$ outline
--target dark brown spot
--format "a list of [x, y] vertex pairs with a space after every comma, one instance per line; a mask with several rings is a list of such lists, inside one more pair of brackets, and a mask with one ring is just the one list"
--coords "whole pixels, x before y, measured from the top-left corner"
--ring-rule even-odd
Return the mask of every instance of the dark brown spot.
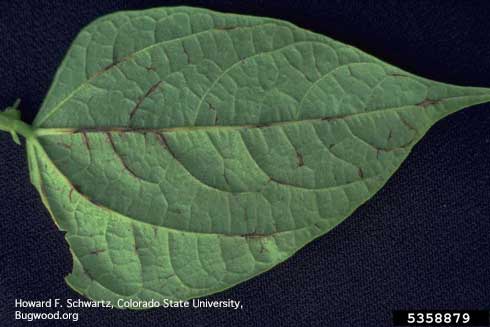
[[89, 79], [93, 79], [99, 76], [109, 70], [115, 66], [120, 62], [116, 61], [104, 67], [93, 74]]
[[300, 152], [296, 151], [296, 154], [298, 163], [298, 167], [300, 167], [304, 166], [304, 160], [303, 156]]
[[422, 101], [416, 104], [418, 106], [425, 108], [429, 106], [437, 104], [441, 102], [441, 100], [436, 100], [427, 98]]
[[138, 101], [131, 111], [130, 114], [130, 119], [132, 119], [135, 114], [145, 99], [149, 96], [154, 92], [156, 91], [156, 90], [162, 82], [161, 80], [151, 86], [147, 91]]
[[91, 255], [99, 255], [97, 254], [102, 253], [106, 251], [106, 249], [96, 249], [90, 252]]
[[348, 116], [349, 115], [340, 115], [336, 116], [327, 116], [320, 118], [320, 120], [327, 121], [333, 121], [338, 119], [342, 119]]
[[83, 141], [88, 151], [92, 150], [91, 149], [89, 140], [85, 132], [83, 132], [81, 133]]
[[386, 75], [390, 76], [399, 77], [407, 77], [409, 76], [399, 73], [389, 73]]
[[350, 75], [353, 76], [353, 73], [350, 65], [347, 66], [347, 67]]
[[57, 142], [57, 144], [67, 149], [71, 149], [73, 147], [69, 144], [68, 144], [61, 142]]
[[416, 132], [416, 133], [418, 132], [416, 128], [404, 118], [400, 116], [400, 120], [407, 128]]
[[212, 104], [210, 102], [206, 101], [207, 105], [208, 103], [208, 108], [211, 110], [216, 111], [216, 110]]
[[260, 123], [254, 126], [257, 128], [266, 128], [271, 126], [270, 123]]
[[160, 144], [175, 158], [177, 158], [175, 154], [170, 147], [168, 143], [164, 134], [162, 133], [154, 133], [156, 134]]
[[119, 153], [117, 150], [111, 134], [112, 133], [106, 133], [107, 138], [112, 148], [114, 153], [126, 171], [127, 170], [133, 177], [138, 178], [139, 178], [135, 172], [129, 167], [123, 157]]
[[259, 253], [261, 253], [261, 254], [265, 252], [269, 252], [268, 251], [265, 247], [264, 243], [262, 242], [260, 242], [260, 248]]
[[187, 60], [187, 64], [191, 64], [190, 56], [188, 52], [187, 51], [187, 50], [183, 44], [182, 46], [184, 54], [185, 53]]

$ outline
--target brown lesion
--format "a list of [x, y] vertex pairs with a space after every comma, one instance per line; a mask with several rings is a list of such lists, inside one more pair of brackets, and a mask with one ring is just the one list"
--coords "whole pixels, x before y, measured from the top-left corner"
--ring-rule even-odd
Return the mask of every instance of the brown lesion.
[[73, 191], [75, 191], [86, 200], [92, 203], [97, 206], [98, 206], [89, 196], [82, 192], [79, 185], [75, 184], [71, 184], [70, 192], [73, 193]]
[[70, 202], [72, 202], [72, 196], [74, 189], [74, 188], [72, 185], [70, 188], [69, 194], [68, 194]]
[[61, 142], [57, 142], [56, 144], [63, 147], [67, 149], [71, 149], [73, 147], [69, 144]]
[[358, 176], [362, 179], [363, 179], [365, 175], [363, 169], [359, 167], [358, 168]]
[[89, 79], [90, 80], [94, 79], [106, 72], [113, 68], [114, 67], [118, 64], [120, 63], [120, 61], [116, 61], [112, 63], [95, 72]]
[[347, 68], [350, 76], [354, 76], [353, 72], [352, 71], [351, 65], [347, 65]]
[[273, 233], [269, 234], [265, 234], [261, 233], [252, 232], [250, 233], [241, 234], [240, 236], [246, 239], [261, 239], [265, 238], [270, 237], [274, 234]]
[[163, 147], [171, 154], [173, 158], [177, 159], [176, 155], [175, 154], [170, 147], [164, 134], [165, 133], [157, 133], [159, 132], [155, 133], [160, 144]]
[[209, 110], [216, 111], [216, 110], [212, 104], [208, 101], [205, 102], [209, 105], [208, 106]]
[[265, 252], [268, 252], [268, 250], [265, 246], [264, 242], [261, 240], [259, 241], [260, 245], [259, 253], [262, 254]]
[[429, 106], [438, 104], [443, 101], [439, 99], [435, 99], [425, 98], [424, 100], [416, 104], [418, 106], [423, 108], [427, 108]]
[[226, 172], [223, 172], [223, 177], [227, 185], [231, 185], [227, 175]]
[[298, 168], [304, 166], [304, 160], [303, 156], [300, 152], [296, 150], [297, 166]]
[[332, 121], [336, 120], [345, 119], [345, 118], [351, 116], [347, 114], [345, 115], [329, 116], [325, 116], [320, 118], [320, 120], [325, 121]]
[[136, 104], [131, 111], [129, 115], [131, 120], [142, 104], [144, 100], [157, 90], [157, 89], [163, 81], [161, 80], [152, 85], [142, 97], [140, 97]]
[[191, 61], [190, 56], [187, 50], [183, 44], [182, 47], [183, 51], [186, 56], [187, 62], [187, 64], [191, 64]]
[[390, 76], [397, 77], [408, 77], [410, 76], [400, 73], [389, 73], [386, 75]]
[[240, 26], [231, 25], [227, 26], [223, 26], [214, 28], [218, 31], [228, 31], [238, 29], [240, 28]]
[[259, 129], [263, 128], [267, 128], [273, 126], [271, 125], [273, 124], [269, 123], [263, 122], [265, 123], [260, 123], [255, 125], [255, 128], [259, 128]]
[[104, 252], [108, 249], [101, 249], [97, 248], [97, 249], [91, 251], [90, 254], [93, 255], [99, 255], [99, 254]]
[[114, 153], [124, 168], [126, 170], [134, 177], [140, 179], [141, 179], [127, 164], [122, 155], [118, 152], [113, 139], [111, 133], [106, 133], [107, 138], [112, 148]]
[[124, 62], [129, 60], [129, 59], [133, 58], [133, 54], [130, 54], [129, 56], [123, 57], [119, 59], [118, 60], [114, 58], [112, 63], [100, 69], [93, 74], [88, 78], [88, 80], [92, 80], [105, 73], [110, 70], [114, 67]]
[[216, 108], [208, 101], [205, 102], [208, 104], [208, 109], [213, 112], [214, 112], [214, 125], [218, 125], [217, 124], [219, 120], [218, 114]]
[[90, 152], [91, 148], [88, 136], [87, 136], [86, 132], [82, 132], [81, 134], [83, 142], [88, 151]]
[[296, 186], [297, 188], [297, 186], [284, 181], [279, 180], [271, 176], [269, 176], [269, 178], [268, 183], [273, 182], [277, 184], [288, 186], [294, 186], [292, 187]]
[[401, 116], [400, 115], [400, 120], [408, 129], [412, 130], [416, 133], [418, 133], [418, 130], [410, 123], [404, 118]]

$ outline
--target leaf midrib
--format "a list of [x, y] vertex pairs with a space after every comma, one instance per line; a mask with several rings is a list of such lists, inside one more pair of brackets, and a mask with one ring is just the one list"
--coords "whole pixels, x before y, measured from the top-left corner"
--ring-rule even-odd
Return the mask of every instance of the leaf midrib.
[[349, 119], [358, 116], [374, 114], [382, 112], [396, 112], [410, 108], [415, 109], [418, 105], [416, 104], [385, 108], [349, 114], [333, 116], [328, 116], [298, 120], [280, 121], [265, 123], [252, 124], [234, 125], [215, 125], [193, 126], [170, 127], [160, 128], [132, 127], [92, 127], [70, 128], [36, 128], [34, 134], [39, 137], [46, 136], [64, 134], [87, 133], [106, 133], [110, 132], [127, 133], [142, 133], [149, 132], [172, 133], [184, 132], [218, 130], [229, 131], [245, 129], [262, 129], [299, 124], [305, 124], [319, 122], [325, 122]]

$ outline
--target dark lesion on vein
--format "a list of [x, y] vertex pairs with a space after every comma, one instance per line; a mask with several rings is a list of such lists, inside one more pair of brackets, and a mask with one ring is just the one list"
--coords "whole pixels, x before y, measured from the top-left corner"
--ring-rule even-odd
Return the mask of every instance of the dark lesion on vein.
[[402, 73], [387, 73], [388, 76], [399, 77], [405, 77], [409, 78], [410, 76], [407, 75]]
[[274, 123], [268, 122], [262, 122], [264, 123], [259, 123], [249, 127], [250, 128], [266, 128], [271, 127], [275, 124]]
[[91, 148], [90, 144], [89, 139], [87, 136], [85, 131], [82, 131], [81, 133], [83, 142], [88, 151], [90, 152]]
[[72, 185], [70, 188], [69, 194], [68, 194], [70, 202], [72, 202], [72, 196], [74, 189], [74, 188]]
[[[67, 131], [70, 133], [95, 133], [99, 132], [142, 133], [151, 133], [159, 131], [172, 132], [176, 132], [180, 130], [191, 131], [194, 129], [215, 128], [232, 128], [248, 130], [249, 129], [263, 129], [303, 122], [320, 122], [324, 121], [329, 122], [333, 122], [339, 120], [344, 120], [360, 114], [367, 114], [382, 110], [365, 111], [364, 112], [324, 116], [306, 119], [298, 121], [293, 120], [289, 121], [275, 121], [245, 124], [241, 125], [217, 125], [218, 117], [216, 116], [213, 125], [182, 126], [157, 128], [123, 126], [119, 127], [89, 127], [77, 128]], [[442, 103], [444, 99], [430, 99], [428, 98], [416, 104], [409, 104], [406, 106], [417, 106], [423, 108], [441, 103]], [[141, 99], [132, 110], [132, 116], [137, 109], [138, 109], [142, 101]], [[154, 85], [149, 91], [147, 96], [153, 92], [154, 92], [158, 85]], [[209, 110], [215, 111], [217, 110], [209, 105]], [[411, 129], [416, 130], [413, 126]], [[406, 123], [406, 120], [401, 122]], [[408, 126], [410, 124], [404, 124]]]
[[387, 139], [389, 142], [392, 138], [393, 134], [393, 129], [390, 129], [389, 132]]
[[106, 66], [100, 69], [91, 75], [88, 79], [89, 81], [94, 79], [105, 73], [118, 65], [126, 61], [127, 61], [133, 57], [133, 55], [128, 55], [128, 56], [120, 58], [120, 59], [113, 58], [113, 62]]
[[442, 100], [440, 99], [435, 99], [425, 98], [424, 100], [416, 104], [418, 106], [423, 108], [427, 108], [429, 106], [438, 104], [442, 102]]
[[246, 239], [261, 239], [273, 236], [276, 233], [270, 233], [268, 234], [262, 233], [251, 232], [249, 233], [240, 234], [240, 236]]
[[107, 138], [112, 148], [114, 153], [124, 168], [126, 170], [134, 177], [140, 179], [141, 179], [128, 165], [121, 154], [118, 152], [113, 139], [111, 133], [106, 133]]
[[93, 250], [89, 253], [92, 255], [99, 255], [99, 254], [104, 252], [108, 249], [103, 249], [97, 248]]
[[297, 164], [298, 168], [304, 166], [304, 160], [303, 156], [300, 152], [296, 150], [296, 154], [297, 162], [298, 162]]
[[115, 61], [108, 65], [97, 71], [89, 77], [89, 80], [95, 79], [96, 78], [104, 73], [108, 71], [117, 65], [121, 61]]
[[214, 28], [218, 31], [229, 31], [231, 30], [238, 29], [242, 26], [228, 25], [230, 26], [223, 26]]
[[192, 63], [191, 62], [190, 56], [187, 50], [183, 44], [182, 43], [182, 48], [185, 55], [186, 55], [187, 63], [188, 65]]
[[131, 111], [129, 115], [130, 117], [130, 119], [132, 119], [140, 107], [144, 100], [157, 90], [157, 89], [163, 82], [164, 81], [160, 80], [159, 81], [152, 85], [142, 97], [140, 97], [136, 104]]
[[71, 145], [63, 142], [56, 142], [56, 144], [61, 146], [67, 149], [71, 149], [72, 147]]
[[89, 196], [81, 191], [80, 186], [72, 183], [70, 183], [70, 187], [69, 196], [70, 200], [72, 199], [73, 191], [75, 191], [82, 197], [89, 202], [95, 204], [93, 205], [100, 206], [92, 200]]
[[322, 121], [331, 121], [344, 119], [350, 116], [352, 116], [348, 114], [343, 114], [345, 115], [328, 116], [324, 116], [319, 119]]
[[177, 159], [176, 155], [175, 154], [172, 149], [171, 149], [165, 136], [164, 133], [160, 133], [156, 132], [155, 135], [156, 135], [159, 142], [167, 151], [167, 152], [171, 154], [173, 158]]

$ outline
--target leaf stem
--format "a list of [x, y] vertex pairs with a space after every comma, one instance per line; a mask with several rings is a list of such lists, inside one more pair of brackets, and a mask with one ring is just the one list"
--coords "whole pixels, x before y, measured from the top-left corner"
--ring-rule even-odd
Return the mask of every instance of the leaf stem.
[[17, 134], [21, 135], [28, 139], [35, 137], [32, 129], [30, 125], [20, 120], [21, 115], [18, 107], [20, 103], [20, 99], [17, 99], [13, 105], [9, 107], [8, 106], [4, 112], [0, 112], [0, 130], [5, 131], [10, 133], [15, 143], [20, 144], [19, 138]]

